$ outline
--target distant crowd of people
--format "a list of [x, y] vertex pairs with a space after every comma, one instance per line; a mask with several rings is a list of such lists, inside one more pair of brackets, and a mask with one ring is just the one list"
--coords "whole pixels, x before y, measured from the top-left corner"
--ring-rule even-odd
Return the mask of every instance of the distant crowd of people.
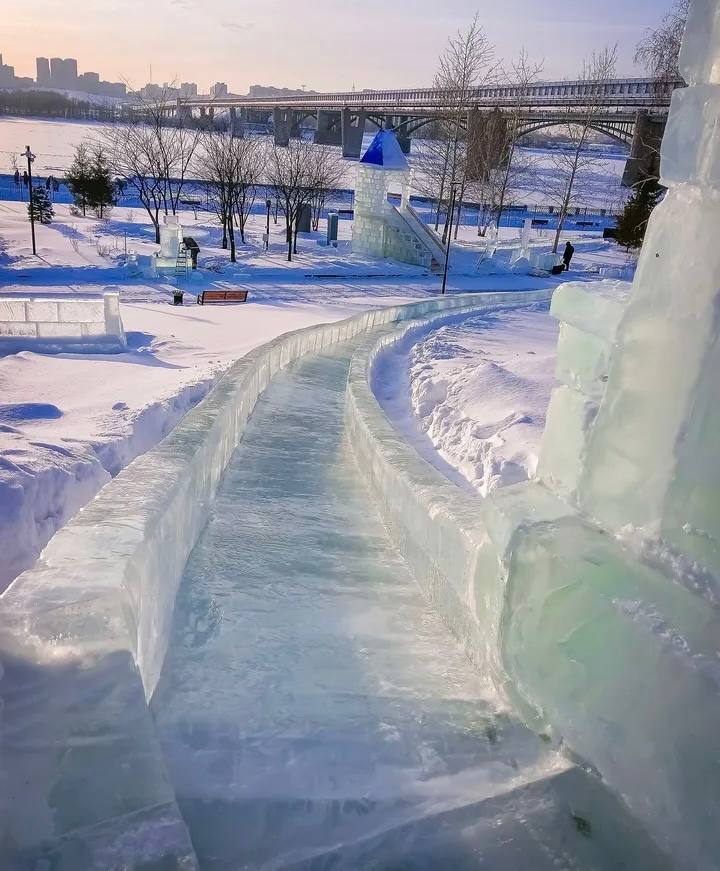
[[[16, 187], [29, 187], [29, 177], [27, 171], [25, 170], [21, 173], [16, 167], [14, 174], [14, 183]], [[47, 191], [55, 193], [59, 192], [60, 184], [59, 180], [52, 175], [48, 175], [45, 180], [44, 184]]]

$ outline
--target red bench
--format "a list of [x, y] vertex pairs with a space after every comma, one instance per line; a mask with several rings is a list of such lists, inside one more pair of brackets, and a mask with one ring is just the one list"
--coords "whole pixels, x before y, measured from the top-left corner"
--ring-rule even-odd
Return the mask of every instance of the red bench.
[[222, 303], [226, 302], [237, 303], [242, 303], [246, 302], [248, 295], [248, 290], [208, 290], [200, 293], [197, 298], [197, 304], [202, 305], [209, 303]]

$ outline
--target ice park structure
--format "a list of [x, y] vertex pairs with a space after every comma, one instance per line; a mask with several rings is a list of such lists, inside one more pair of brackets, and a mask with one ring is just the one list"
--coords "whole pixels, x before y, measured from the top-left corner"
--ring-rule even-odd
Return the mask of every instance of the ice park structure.
[[[395, 134], [390, 131], [380, 130], [361, 159], [358, 166], [354, 203], [353, 239], [352, 246], [355, 253], [378, 259], [388, 258], [429, 268], [444, 261], [444, 254], [441, 243], [410, 206], [410, 167]], [[389, 203], [388, 197], [393, 183], [399, 185], [402, 191], [400, 208]]]
[[[537, 478], [481, 497], [468, 494], [422, 458], [387, 417], [375, 393], [379, 362], [415, 333], [486, 308], [549, 300], [551, 291], [451, 295], [373, 311], [284, 335], [244, 356], [156, 448], [135, 460], [54, 536], [34, 567], [19, 576], [0, 598], [0, 866], [11, 871], [101, 869], [420, 869], [714, 871], [720, 853], [720, 445], [718, 441], [720, 266], [720, 1], [693, 0], [681, 57], [687, 88], [675, 92], [661, 161], [667, 196], [652, 216], [634, 285], [562, 285], [551, 307], [561, 324], [557, 374]], [[369, 183], [364, 196], [385, 214], [387, 197]]]

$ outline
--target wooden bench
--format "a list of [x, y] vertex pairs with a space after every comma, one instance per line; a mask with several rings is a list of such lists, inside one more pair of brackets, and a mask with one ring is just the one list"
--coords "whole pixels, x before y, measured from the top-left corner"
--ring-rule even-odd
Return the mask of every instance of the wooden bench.
[[238, 303], [242, 303], [246, 302], [248, 295], [248, 290], [229, 290], [225, 291], [215, 290], [208, 290], [200, 293], [197, 297], [197, 304], [202, 305], [209, 303], [221, 303], [225, 302]]

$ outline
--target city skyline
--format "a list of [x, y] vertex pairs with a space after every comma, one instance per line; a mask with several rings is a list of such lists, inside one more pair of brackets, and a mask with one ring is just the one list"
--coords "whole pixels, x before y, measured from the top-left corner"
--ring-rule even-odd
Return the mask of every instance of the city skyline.
[[[35, 57], [77, 57], [84, 68], [102, 71], [103, 79], [126, 82], [134, 89], [151, 82], [198, 82], [201, 93], [218, 81], [227, 81], [231, 92], [242, 93], [255, 83], [319, 90], [347, 90], [351, 88], [410, 87], [431, 84], [436, 58], [451, 34], [469, 24], [479, 0], [447, 0], [440, 9], [428, 0], [398, 0], [390, 13], [380, 0], [338, 2], [329, 17], [322, 9], [304, 9], [302, 16], [284, 14], [294, 7], [290, 0], [269, 0], [262, 9], [254, 8], [238, 18], [235, 5], [225, 0], [161, 0], [148, 9], [137, 0], [120, 0], [111, 14], [86, 0], [68, 0], [63, 6], [63, 27], [58, 29], [59, 13], [52, 0], [29, 0], [23, 7], [15, 6], [5, 22], [4, 44], [0, 48], [16, 67], [16, 76], [35, 76]], [[607, 0], [602, 9], [588, 9], [567, 0], [547, 0], [540, 9], [534, 0], [506, 0], [501, 11], [480, 9], [480, 19], [499, 56], [509, 59], [524, 45], [534, 60], [544, 60], [543, 79], [572, 78], [580, 71], [583, 58], [602, 45], [617, 43], [619, 48], [618, 75], [642, 75], [633, 62], [634, 48], [646, 28], [658, 22], [670, 1], [638, 0], [631, 7], [623, 0]], [[129, 27], [142, 9], [143, 25]], [[83, 21], [74, 33], [67, 23], [73, 21]], [[89, 30], [97, 38], [87, 41]], [[156, 38], [163, 29], [167, 38]]]

